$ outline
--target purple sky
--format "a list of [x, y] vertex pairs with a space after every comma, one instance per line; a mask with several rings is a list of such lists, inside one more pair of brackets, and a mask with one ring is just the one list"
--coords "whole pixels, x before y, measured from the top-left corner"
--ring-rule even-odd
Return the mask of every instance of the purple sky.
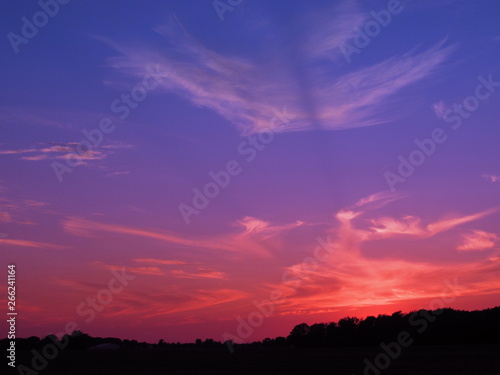
[[[243, 342], [287, 334], [295, 324], [429, 307], [436, 299], [451, 307], [470, 309], [496, 306], [500, 292], [499, 221], [500, 156], [498, 119], [500, 99], [500, 4], [496, 1], [435, 0], [409, 1], [245, 1], [233, 6], [226, 1], [165, 1], [160, 4], [124, 0], [119, 5], [95, 1], [59, 3], [48, 0], [45, 9], [35, 2], [11, 3], [1, 12], [3, 77], [0, 89], [0, 234], [1, 267], [16, 263], [20, 336], [41, 335], [63, 331], [67, 322], [76, 322], [80, 330], [95, 335], [149, 340], [184, 341], [210, 337], [220, 341], [227, 332], [235, 335], [241, 321], [262, 313], [256, 306], [279, 291], [281, 297], [265, 305], [272, 310]], [[108, 286], [118, 271], [134, 276], [119, 290]], [[443, 300], [442, 290], [452, 283], [456, 298]], [[319, 238], [329, 243], [326, 250], [317, 251]], [[98, 298], [93, 308], [87, 298]]]

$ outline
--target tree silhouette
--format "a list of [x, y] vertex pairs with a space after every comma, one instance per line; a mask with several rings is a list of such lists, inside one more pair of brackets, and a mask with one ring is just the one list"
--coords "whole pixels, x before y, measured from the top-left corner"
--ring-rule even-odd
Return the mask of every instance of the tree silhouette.
[[[477, 311], [464, 311], [449, 309], [431, 310], [421, 310], [405, 313], [398, 311], [390, 315], [369, 316], [363, 319], [348, 316], [341, 319], [337, 322], [308, 324], [302, 323], [295, 326], [287, 337], [267, 338], [262, 341], [249, 344], [237, 344], [230, 342], [223, 343], [210, 339], [196, 339], [195, 343], [186, 344], [174, 343], [167, 343], [161, 338], [156, 345], [134, 340], [121, 340], [117, 338], [100, 338], [92, 337], [78, 330], [69, 335], [65, 335], [60, 339], [60, 343], [68, 343], [67, 348], [71, 350], [85, 350], [103, 344], [114, 344], [123, 349], [130, 350], [157, 348], [164, 350], [181, 347], [208, 348], [216, 348], [246, 346], [287, 347], [377, 346], [382, 342], [388, 342], [395, 341], [399, 333], [404, 331], [409, 333], [415, 345], [484, 344], [500, 344], [500, 307]], [[42, 339], [33, 336], [25, 339], [16, 338], [16, 347], [22, 350], [40, 350], [46, 345], [59, 341], [55, 335], [49, 335]], [[2, 344], [9, 344], [9, 339], [0, 340]]]

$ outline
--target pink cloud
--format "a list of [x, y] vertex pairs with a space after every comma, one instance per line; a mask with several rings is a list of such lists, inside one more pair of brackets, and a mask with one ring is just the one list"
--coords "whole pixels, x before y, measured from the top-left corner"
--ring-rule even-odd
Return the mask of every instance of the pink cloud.
[[38, 151], [37, 149], [20, 149], [18, 150], [0, 150], [0, 154], [19, 154], [30, 153]]
[[488, 181], [492, 182], [493, 183], [500, 181], [500, 176], [498, 175], [487, 174], [483, 174], [482, 177]]
[[[98, 150], [92, 149], [82, 154], [77, 151], [78, 143], [74, 142], [51, 144], [50, 146], [46, 146], [34, 148], [29, 148], [14, 150], [0, 150], [0, 154], [11, 155], [22, 154], [35, 153], [35, 155], [22, 156], [20, 159], [30, 161], [38, 161], [52, 159], [66, 159], [77, 155], [81, 165], [90, 165], [84, 161], [98, 160], [102, 160], [114, 152], [113, 150], [134, 148], [130, 144], [116, 143], [100, 146]], [[126, 173], [128, 172], [116, 172], [115, 174]]]
[[372, 208], [380, 208], [391, 202], [401, 199], [403, 195], [387, 191], [383, 191], [381, 192], [375, 193], [361, 199], [360, 199], [355, 203], [354, 208], [358, 208], [363, 207], [368, 205]]
[[183, 245], [198, 246], [203, 244], [200, 242], [186, 239], [169, 233], [125, 226], [120, 225], [100, 223], [76, 217], [70, 217], [62, 221], [63, 229], [69, 233], [78, 236], [91, 236], [97, 232], [102, 232], [123, 234], [149, 238], [171, 243]]
[[62, 155], [56, 156], [57, 159], [65, 159], [72, 158], [76, 155], [78, 155], [78, 159], [81, 160], [100, 160], [106, 158], [107, 154], [104, 153], [99, 151], [91, 150], [92, 151], [88, 151], [83, 154], [74, 153], [70, 153]]
[[137, 259], [133, 259], [133, 261], [141, 263], [146, 263], [160, 265], [182, 265], [186, 264], [186, 262], [175, 260], [169, 260], [150, 258], [135, 258]]
[[223, 279], [227, 276], [222, 272], [207, 268], [198, 268], [196, 272], [187, 272], [183, 270], [174, 270], [170, 271], [170, 274], [175, 277], [184, 278], [200, 278], [219, 279]]
[[496, 234], [483, 231], [479, 230], [475, 230], [470, 233], [463, 235], [462, 243], [457, 247], [457, 250], [462, 251], [469, 251], [489, 249], [495, 247], [495, 241], [499, 238]]
[[443, 232], [448, 231], [460, 225], [477, 220], [498, 211], [498, 209], [494, 208], [470, 215], [462, 216], [455, 216], [428, 224], [427, 226], [423, 226], [420, 219], [412, 216], [406, 216], [400, 219], [385, 217], [370, 220], [375, 225], [370, 228], [378, 238], [386, 238], [398, 235], [406, 235], [425, 238], [430, 237]]
[[158, 276], [160, 275], [164, 275], [163, 271], [162, 271], [157, 267], [125, 267], [122, 265], [116, 265], [104, 264], [98, 261], [94, 261], [93, 264], [106, 269], [119, 271], [123, 269], [124, 267], [128, 271], [133, 273], [145, 275], [154, 275]]
[[27, 156], [20, 158], [23, 160], [35, 161], [44, 160], [49, 158], [48, 156], [44, 154], [39, 154], [41, 155], [31, 156]]
[[432, 109], [433, 109], [435, 114], [439, 119], [443, 119], [444, 114], [448, 109], [448, 108], [443, 101], [438, 101], [440, 102], [437, 102], [432, 105]]
[[[248, 296], [248, 293], [242, 291], [231, 289], [216, 289], [214, 290], [201, 289], [190, 292], [187, 300], [180, 303], [170, 304], [161, 303], [161, 298], [150, 307], [149, 305], [142, 316], [147, 319], [162, 316], [169, 316], [182, 313], [184, 314], [189, 311], [197, 311], [224, 304], [238, 300]], [[211, 314], [209, 310], [207, 314]]]
[[24, 247], [47, 249], [62, 250], [67, 249], [67, 247], [65, 246], [54, 244], [41, 242], [29, 241], [25, 240], [7, 239], [2, 239], [4, 240], [0, 241], [0, 245], [10, 245]]
[[0, 221], [5, 222], [13, 222], [11, 215], [7, 212], [0, 212]]
[[[500, 257], [496, 256], [471, 262], [453, 264], [445, 264], [390, 258], [371, 258], [361, 250], [366, 242], [403, 235], [414, 236], [416, 240], [428, 238], [462, 224], [477, 220], [497, 210], [489, 210], [471, 215], [453, 217], [449, 219], [438, 221], [427, 226], [423, 226], [420, 219], [412, 216], [407, 216], [400, 220], [385, 217], [371, 221], [373, 225], [367, 230], [360, 227], [364, 222], [356, 219], [365, 212], [346, 210], [341, 210], [335, 216], [340, 225], [331, 230], [336, 239], [330, 242], [330, 255], [313, 263], [309, 262], [294, 264], [285, 268], [289, 272], [282, 283], [267, 285], [282, 291], [286, 297], [277, 308], [280, 314], [301, 313], [317, 313], [342, 308], [356, 308], [364, 306], [379, 306], [426, 298], [435, 298], [440, 296], [446, 283], [456, 283], [456, 292], [462, 295], [476, 295], [496, 293], [500, 292]], [[476, 246], [491, 247], [494, 234], [474, 230], [472, 235], [466, 238], [462, 250], [471, 245]]]
[[275, 234], [303, 225], [304, 223], [300, 221], [293, 223], [282, 225], [272, 225], [268, 222], [266, 222], [256, 218], [246, 216], [241, 221], [240, 219], [237, 223], [245, 228], [245, 235], [253, 233]]
[[26, 206], [31, 207], [43, 207], [48, 205], [48, 203], [44, 202], [42, 202], [34, 200], [23, 200], [23, 204]]
[[498, 208], [494, 208], [492, 209], [486, 210], [478, 213], [461, 217], [453, 217], [449, 219], [445, 219], [431, 224], [427, 226], [427, 230], [432, 234], [443, 232], [451, 229], [457, 226], [465, 223], [474, 221], [482, 218], [498, 211]]
[[251, 218], [243, 219], [243, 224], [240, 220], [237, 224], [245, 228], [242, 232], [225, 234], [198, 239], [193, 239], [178, 235], [170, 232], [112, 224], [101, 223], [92, 221], [77, 217], [68, 217], [62, 221], [62, 226], [65, 231], [76, 236], [95, 237], [99, 233], [112, 233], [143, 237], [168, 243], [191, 247], [208, 249], [218, 251], [222, 250], [241, 253], [242, 254], [270, 257], [271, 253], [262, 240], [265, 240], [281, 231], [286, 230], [302, 225], [302, 222], [274, 226], [260, 220]]
[[416, 218], [412, 216], [407, 216], [399, 220], [392, 218], [385, 217], [371, 220], [375, 226], [370, 228], [372, 230], [378, 235], [385, 237], [389, 237], [395, 235], [425, 236], [429, 233], [421, 227], [420, 219]]

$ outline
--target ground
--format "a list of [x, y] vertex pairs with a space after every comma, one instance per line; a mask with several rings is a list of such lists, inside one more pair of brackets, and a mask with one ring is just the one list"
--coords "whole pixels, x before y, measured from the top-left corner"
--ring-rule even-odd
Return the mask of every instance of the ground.
[[[251, 348], [241, 349], [232, 354], [225, 348], [181, 348], [177, 349], [153, 350], [83, 351], [64, 350], [39, 374], [62, 375], [83, 375], [170, 374], [174, 375], [215, 374], [233, 375], [246, 374], [272, 375], [277, 374], [302, 374], [306, 375], [323, 374], [364, 374], [364, 358], [373, 362], [375, 357], [381, 352], [381, 348]], [[406, 375], [426, 374], [430, 375], [498, 375], [500, 371], [500, 345], [473, 345], [460, 346], [417, 346], [406, 348], [396, 360], [391, 361], [390, 366], [381, 374]], [[29, 364], [31, 359], [30, 352], [20, 352], [17, 359], [19, 364]], [[376, 375], [375, 371], [368, 371], [366, 375]]]

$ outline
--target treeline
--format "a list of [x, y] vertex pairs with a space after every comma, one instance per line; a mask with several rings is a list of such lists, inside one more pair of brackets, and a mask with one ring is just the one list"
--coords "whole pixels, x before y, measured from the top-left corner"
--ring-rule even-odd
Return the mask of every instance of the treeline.
[[[404, 333], [412, 343], [418, 345], [439, 344], [477, 344], [500, 343], [500, 306], [494, 308], [478, 311], [463, 311], [450, 309], [430, 310], [421, 310], [408, 313], [396, 312], [391, 315], [369, 316], [361, 320], [355, 317], [344, 317], [337, 322], [309, 324], [303, 323], [295, 326], [287, 337], [267, 338], [262, 341], [245, 344], [234, 343], [235, 346], [280, 347], [293, 346], [297, 347], [364, 346], [374, 346], [384, 342], [396, 341], [399, 334]], [[228, 345], [232, 347], [233, 343], [216, 341], [212, 339], [202, 340], [198, 339], [193, 343], [167, 343], [163, 339], [154, 344], [132, 340], [122, 340], [118, 338], [106, 338], [92, 337], [80, 331], [76, 331], [71, 335], [66, 335], [60, 339], [51, 334], [42, 339], [35, 337], [31, 337], [24, 339], [16, 339], [16, 349], [21, 350], [30, 350], [43, 347], [48, 344], [63, 343], [64, 349], [102, 349], [106, 350], [119, 349], [140, 349], [147, 350], [191, 347], [196, 348], [216, 348]], [[3, 345], [8, 344], [10, 340], [4, 339], [0, 341]]]
[[[500, 306], [495, 308], [478, 311], [463, 311], [450, 309], [428, 310], [421, 310], [408, 313], [396, 312], [391, 315], [369, 316], [361, 320], [355, 317], [345, 317], [337, 322], [327, 323], [318, 323], [310, 326], [304, 323], [295, 326], [285, 341], [296, 346], [309, 347], [334, 346], [373, 346], [385, 342], [395, 341], [402, 332], [415, 345], [468, 344], [500, 343]], [[266, 339], [263, 343], [269, 345], [277, 344], [281, 345], [284, 340]]]
[[[75, 331], [70, 335], [65, 335], [60, 338], [54, 335], [49, 335], [42, 339], [35, 336], [27, 338], [15, 338], [15, 344], [16, 350], [24, 350], [41, 349], [49, 345], [53, 345], [56, 343], [58, 348], [70, 349], [74, 349], [78, 350], [83, 349], [98, 348], [100, 347], [112, 349], [116, 348], [131, 349], [149, 349], [156, 346], [145, 342], [139, 342], [135, 340], [124, 340], [117, 338], [109, 337], [105, 338], [97, 337], [93, 337], [80, 331]], [[5, 339], [1, 340], [2, 344], [7, 344], [12, 340]]]

